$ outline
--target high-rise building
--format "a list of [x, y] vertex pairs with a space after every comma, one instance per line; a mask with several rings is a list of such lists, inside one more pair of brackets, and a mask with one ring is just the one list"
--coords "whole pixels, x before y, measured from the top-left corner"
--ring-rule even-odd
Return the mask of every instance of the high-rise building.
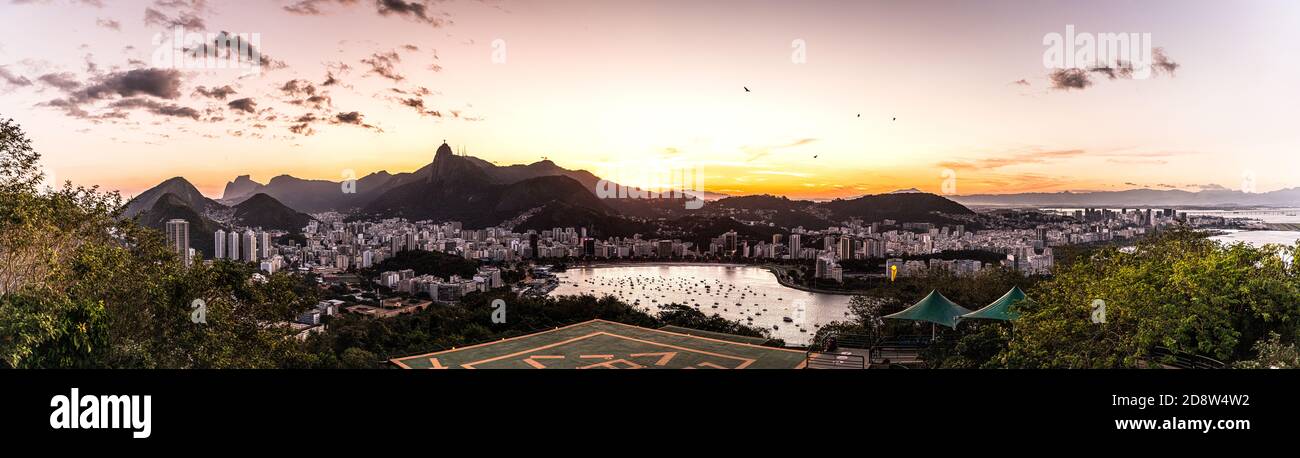
[[181, 257], [181, 259], [185, 265], [189, 265], [191, 261], [190, 255], [189, 222], [183, 219], [173, 219], [165, 222], [166, 235], [168, 246]]
[[243, 241], [242, 259], [247, 262], [254, 262], [258, 260], [257, 241], [256, 233], [252, 229], [248, 229], [244, 234]]
[[237, 260], [241, 259], [240, 241], [241, 237], [238, 231], [232, 229], [232, 230], [227, 236], [226, 253], [229, 260]]
[[801, 250], [801, 234], [792, 234], [790, 237], [790, 248], [791, 258], [795, 259], [799, 259], [799, 254]]
[[259, 247], [260, 259], [269, 259], [271, 256], [271, 238], [269, 233], [264, 231], [258, 232], [259, 240]]
[[214, 250], [213, 259], [222, 259], [226, 257], [226, 235], [225, 231], [221, 229], [217, 229], [214, 234]]
[[854, 259], [854, 240], [849, 237], [842, 237], [839, 242], [838, 251], [838, 257], [842, 260], [849, 260]]

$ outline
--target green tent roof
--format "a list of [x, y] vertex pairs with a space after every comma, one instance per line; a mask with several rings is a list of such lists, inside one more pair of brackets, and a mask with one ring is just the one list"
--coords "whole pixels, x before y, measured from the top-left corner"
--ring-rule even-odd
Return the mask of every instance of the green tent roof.
[[1024, 293], [1018, 286], [1014, 287], [994, 302], [974, 312], [962, 316], [962, 318], [969, 319], [1013, 320], [1017, 318], [1019, 314], [1017, 312], [1010, 310], [1011, 306], [1023, 300], [1027, 300], [1027, 296]]
[[971, 311], [952, 302], [934, 289], [922, 300], [902, 311], [885, 316], [884, 318], [925, 321], [943, 325], [954, 329], [963, 315], [967, 314]]

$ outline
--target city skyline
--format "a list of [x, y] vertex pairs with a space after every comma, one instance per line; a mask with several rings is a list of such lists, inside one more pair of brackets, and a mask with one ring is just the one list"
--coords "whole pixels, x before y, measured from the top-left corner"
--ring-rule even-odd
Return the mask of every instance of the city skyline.
[[[1298, 5], [1282, 1], [1225, 6], [1209, 2], [1101, 2], [1088, 5], [933, 2], [907, 4], [826, 2], [812, 9], [793, 2], [661, 3], [368, 2], [319, 0], [271, 3], [167, 1], [94, 6], [99, 2], [16, 1], [0, 4], [5, 17], [29, 17], [0, 31], [0, 97], [5, 113], [28, 129], [51, 177], [135, 195], [172, 176], [184, 176], [209, 197], [220, 197], [225, 183], [242, 174], [264, 183], [276, 174], [335, 181], [380, 171], [411, 172], [428, 163], [443, 139], [471, 155], [504, 165], [551, 159], [562, 167], [595, 171], [618, 161], [682, 160], [704, 168], [706, 190], [726, 194], [771, 194], [820, 199], [912, 189], [941, 193], [946, 170], [956, 173], [956, 194], [1081, 190], [1241, 188], [1246, 175], [1259, 193], [1300, 185], [1287, 170], [1300, 166], [1290, 108], [1276, 102], [1300, 95], [1293, 83], [1300, 63], [1270, 57], [1293, 50]], [[1168, 73], [1141, 79], [1088, 74], [1086, 81], [1054, 79], [1043, 63], [1045, 35], [1065, 33], [1070, 25], [1079, 33], [1148, 33], [1172, 64]], [[233, 69], [166, 69], [153, 65], [154, 37], [180, 24], [195, 32], [258, 33], [266, 64], [251, 77]], [[61, 25], [77, 32], [55, 36], [42, 31]], [[793, 62], [801, 42], [806, 62]]]

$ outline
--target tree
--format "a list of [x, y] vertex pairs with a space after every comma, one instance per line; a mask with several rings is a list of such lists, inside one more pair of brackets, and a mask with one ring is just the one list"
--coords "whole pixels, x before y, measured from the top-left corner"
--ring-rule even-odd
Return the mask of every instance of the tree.
[[[1072, 368], [1139, 367], [1145, 364], [1156, 347], [1165, 347], [1178, 352], [1199, 354], [1226, 361], [1246, 357], [1255, 341], [1271, 330], [1294, 339], [1300, 315], [1295, 299], [1300, 296], [1297, 266], [1287, 261], [1295, 256], [1298, 247], [1267, 246], [1259, 249], [1242, 243], [1223, 246], [1195, 232], [1178, 230], [1143, 239], [1132, 250], [1106, 247], [1058, 268], [1058, 273], [1027, 293], [1037, 301], [1023, 306], [1007, 349], [997, 357], [1001, 366], [1038, 368], [1057, 367]], [[1095, 300], [1105, 301], [1105, 323], [1094, 323], [1089, 312]]]
[[[55, 189], [42, 189], [39, 157], [19, 127], [9, 119], [0, 123], [0, 365], [11, 367], [161, 367], [184, 368], [231, 367], [300, 367], [315, 364], [314, 356], [303, 351], [285, 322], [316, 299], [287, 274], [275, 274], [257, 282], [250, 267], [222, 261], [185, 266], [165, 244], [161, 233], [120, 217], [121, 196], [67, 183]], [[195, 299], [206, 302], [206, 324], [190, 320]]]
[[1254, 348], [1257, 355], [1255, 359], [1240, 361], [1233, 367], [1249, 369], [1261, 369], [1265, 368], [1280, 369], [1300, 369], [1300, 351], [1297, 351], [1296, 343], [1284, 344], [1280, 335], [1274, 332], [1270, 332], [1267, 338], [1257, 341]]
[[377, 363], [378, 359], [373, 353], [354, 347], [350, 347], [341, 354], [340, 363], [341, 367], [348, 369], [372, 369], [377, 368]]

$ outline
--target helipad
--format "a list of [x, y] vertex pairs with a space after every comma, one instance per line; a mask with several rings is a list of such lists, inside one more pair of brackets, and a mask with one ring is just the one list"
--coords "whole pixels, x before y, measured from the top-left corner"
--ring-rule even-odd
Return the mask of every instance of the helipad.
[[746, 369], [759, 368], [782, 369], [802, 368], [805, 352], [670, 331], [652, 329], [602, 320], [592, 320], [576, 324], [522, 336], [444, 351], [393, 359], [394, 364], [407, 369], [440, 369], [455, 368], [478, 369]]

